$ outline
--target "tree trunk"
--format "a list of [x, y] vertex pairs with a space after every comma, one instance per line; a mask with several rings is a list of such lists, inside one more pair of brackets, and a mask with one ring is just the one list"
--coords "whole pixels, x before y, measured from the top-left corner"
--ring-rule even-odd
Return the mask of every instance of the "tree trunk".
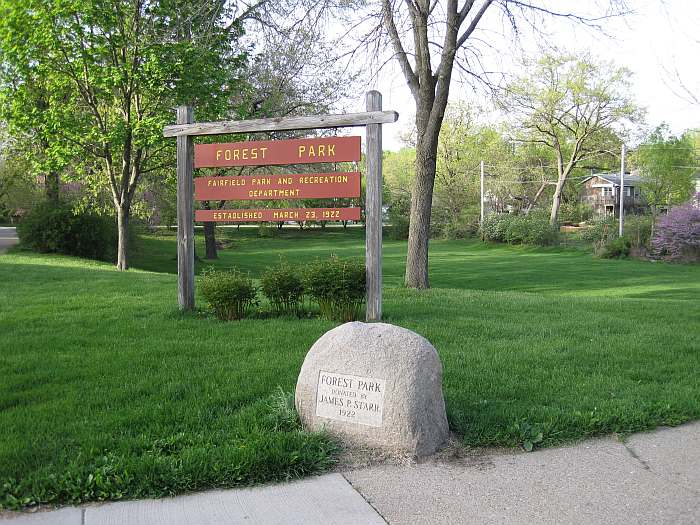
[[430, 127], [431, 131], [427, 131], [428, 126], [421, 126], [417, 117], [418, 137], [416, 148], [416, 159], [415, 164], [416, 176], [412, 193], [405, 281], [405, 286], [414, 288], [423, 289], [429, 288], [428, 261], [428, 249], [430, 230], [431, 211], [436, 165], [437, 148], [440, 125]]
[[553, 197], [551, 213], [550, 214], [550, 225], [555, 226], [557, 222], [559, 209], [561, 204], [561, 197], [563, 189], [566, 179], [565, 177], [559, 177], [555, 189]]
[[[215, 230], [215, 222], [203, 222], [203, 229], [205, 241], [205, 259], [218, 259]], [[211, 209], [209, 201], [203, 201], [202, 205], [204, 209]]]
[[649, 243], [649, 244], [651, 248], [652, 244], [655, 232], [657, 219], [658, 217], [658, 211], [656, 205], [652, 205], [651, 207], [652, 217], [650, 230]]
[[[60, 176], [58, 172], [54, 170], [50, 170], [45, 175], [44, 183], [45, 194], [48, 201], [54, 204], [58, 203], [60, 195]], [[50, 145], [47, 139], [43, 138], [40, 141], [41, 147], [44, 154], [48, 151]], [[39, 108], [42, 110], [48, 110], [48, 105], [42, 99], [39, 103]]]
[[45, 189], [47, 200], [53, 204], [57, 204], [59, 200], [60, 177], [58, 172], [51, 170], [45, 177]]
[[532, 200], [528, 204], [525, 210], [525, 215], [528, 215], [536, 204], [543, 193], [545, 189], [547, 184], [543, 182]]
[[128, 227], [130, 211], [130, 204], [123, 203], [117, 206], [118, 237], [117, 258], [117, 269], [122, 270], [127, 270], [128, 268], [127, 252], [128, 248]]
[[218, 257], [215, 232], [215, 222], [203, 222], [203, 228], [205, 240], [205, 259], [217, 259]]

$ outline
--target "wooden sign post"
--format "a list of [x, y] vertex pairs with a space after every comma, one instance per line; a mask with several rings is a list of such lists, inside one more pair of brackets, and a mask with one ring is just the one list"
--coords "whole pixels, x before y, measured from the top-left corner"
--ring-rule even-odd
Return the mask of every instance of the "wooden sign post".
[[[180, 310], [191, 310], [195, 308], [194, 253], [194, 219], [193, 182], [193, 166], [194, 148], [192, 135], [177, 136], [176, 150], [177, 166], [177, 240], [178, 278], [178, 297]], [[181, 106], [177, 108], [177, 124], [191, 124], [193, 120], [193, 111], [191, 107]]]
[[[371, 124], [366, 126], [366, 165], [367, 169], [365, 222], [366, 226], [366, 318], [368, 322], [381, 320], [382, 306], [381, 290], [382, 286], [382, 270], [381, 265], [382, 245], [382, 139], [381, 124]], [[366, 94], [366, 111], [380, 111], [382, 107], [382, 101], [381, 94], [377, 91], [371, 91]]]
[[396, 122], [399, 114], [393, 111], [382, 111], [381, 94], [375, 90], [366, 94], [367, 112], [361, 113], [202, 123], [194, 123], [192, 107], [182, 106], [177, 109], [177, 124], [164, 127], [164, 137], [177, 137], [178, 302], [181, 310], [194, 310], [194, 220], [206, 222], [257, 222], [294, 220], [335, 221], [360, 219], [360, 208], [310, 208], [199, 210], [194, 214], [194, 200], [295, 200], [360, 196], [360, 173], [347, 172], [229, 177], [203, 177], [194, 182], [193, 168], [205, 167], [281, 165], [360, 161], [360, 137], [341, 137], [194, 145], [193, 136], [292, 130], [301, 130], [366, 126], [366, 259], [367, 321], [381, 321], [382, 187], [382, 147], [381, 124]]

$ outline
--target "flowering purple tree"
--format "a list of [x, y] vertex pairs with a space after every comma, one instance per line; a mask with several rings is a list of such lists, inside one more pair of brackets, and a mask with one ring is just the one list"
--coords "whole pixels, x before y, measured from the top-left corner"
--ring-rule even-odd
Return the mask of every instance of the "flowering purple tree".
[[700, 192], [694, 200], [686, 204], [672, 208], [668, 213], [659, 220], [653, 242], [654, 249], [669, 260], [680, 261], [700, 261], [700, 209], [693, 202], [700, 202]]

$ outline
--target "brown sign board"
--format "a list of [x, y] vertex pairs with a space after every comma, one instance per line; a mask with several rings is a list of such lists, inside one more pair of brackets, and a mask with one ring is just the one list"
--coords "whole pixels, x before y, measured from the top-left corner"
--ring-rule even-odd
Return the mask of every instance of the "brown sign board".
[[361, 139], [358, 135], [349, 137], [337, 137], [267, 141], [253, 141], [230, 143], [206, 144], [195, 144], [194, 159], [194, 168], [244, 166], [257, 166], [359, 161], [361, 157]]
[[271, 209], [237, 209], [215, 210], [195, 210], [195, 221], [200, 222], [255, 222], [312, 221], [346, 221], [350, 220], [357, 221], [361, 218], [361, 207], [348, 207], [346, 208], [293, 208]]
[[355, 198], [361, 195], [361, 176], [359, 172], [333, 172], [326, 173], [275, 175], [208, 177], [199, 177], [194, 179], [195, 187], [195, 200], [273, 200], [336, 198]]

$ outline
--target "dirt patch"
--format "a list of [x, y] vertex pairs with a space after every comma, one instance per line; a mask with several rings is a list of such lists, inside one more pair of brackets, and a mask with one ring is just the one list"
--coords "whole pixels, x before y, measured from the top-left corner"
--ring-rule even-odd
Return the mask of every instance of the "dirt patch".
[[423, 458], [417, 458], [409, 456], [392, 456], [373, 449], [353, 446], [346, 444], [340, 454], [337, 463], [331, 471], [338, 472], [360, 469], [382, 465], [408, 466], [422, 464], [439, 464], [470, 467], [481, 469], [493, 468], [493, 456], [500, 455], [509, 455], [521, 453], [513, 449], [499, 448], [486, 448], [482, 447], [476, 448], [465, 446], [458, 436], [452, 433], [446, 445], [434, 454]]

